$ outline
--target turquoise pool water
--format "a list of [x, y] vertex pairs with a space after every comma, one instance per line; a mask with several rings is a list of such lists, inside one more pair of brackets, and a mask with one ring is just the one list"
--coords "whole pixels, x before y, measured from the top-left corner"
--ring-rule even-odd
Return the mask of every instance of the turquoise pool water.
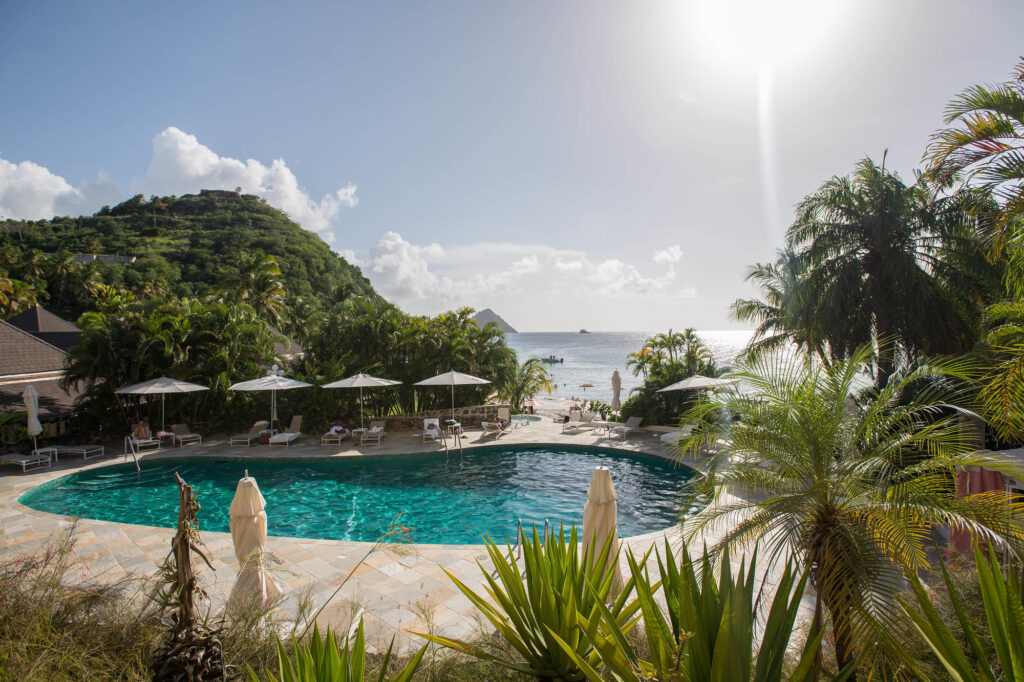
[[691, 469], [613, 449], [573, 446], [491, 446], [467, 449], [463, 455], [438, 453], [366, 458], [267, 459], [203, 457], [143, 461], [141, 473], [129, 462], [66, 475], [25, 493], [19, 501], [36, 510], [91, 519], [174, 528], [177, 517], [176, 472], [196, 488], [200, 506], [200, 530], [229, 531], [228, 509], [238, 480], [246, 469], [257, 481], [266, 498], [270, 535], [372, 542], [379, 538], [399, 513], [411, 542], [434, 544], [479, 544], [486, 533], [496, 539], [515, 538], [518, 518], [529, 524], [580, 522], [593, 467], [602, 464], [609, 467], [618, 493], [619, 533], [625, 537], [667, 528], [679, 519], [679, 493], [695, 474]]

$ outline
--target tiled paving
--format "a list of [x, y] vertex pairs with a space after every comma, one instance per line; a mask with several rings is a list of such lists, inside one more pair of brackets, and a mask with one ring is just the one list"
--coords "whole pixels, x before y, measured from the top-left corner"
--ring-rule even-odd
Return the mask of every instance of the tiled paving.
[[[443, 572], [447, 570], [475, 590], [484, 582], [477, 560], [490, 569], [483, 546], [459, 545], [386, 545], [375, 547], [368, 543], [276, 537], [269, 538], [267, 550], [278, 560], [272, 574], [288, 595], [281, 606], [286, 616], [294, 617], [299, 595], [308, 594], [316, 607], [327, 603], [317, 622], [345, 628], [357, 612], [363, 613], [368, 643], [385, 648], [393, 636], [404, 650], [423, 642], [408, 633], [429, 630], [452, 637], [463, 637], [486, 631], [475, 609]], [[151, 575], [169, 552], [172, 529], [79, 519], [75, 552], [81, 561], [82, 579], [109, 581]], [[26, 474], [8, 468], [0, 479], [0, 559], [35, 552], [72, 525], [71, 519], [26, 508], [16, 500], [26, 490], [75, 470], [104, 466], [124, 460], [120, 452], [86, 462], [68, 455], [52, 468]], [[363, 457], [399, 454], [439, 449], [438, 443], [423, 443], [418, 433], [390, 433], [379, 446], [322, 446], [308, 436], [292, 447], [227, 448], [226, 441], [211, 441], [202, 445], [147, 454], [145, 459], [208, 454], [254, 457]], [[662, 456], [669, 456], [656, 434], [640, 430], [624, 441], [589, 431], [562, 435], [560, 426], [547, 420], [516, 429], [500, 439], [506, 443], [567, 443], [610, 446]], [[199, 572], [215, 613], [221, 608], [234, 582], [237, 565], [229, 533], [202, 532], [214, 572], [203, 567]], [[680, 541], [679, 529], [623, 539], [639, 555], [667, 536], [676, 548]], [[463, 442], [466, 448], [494, 443], [469, 430]]]

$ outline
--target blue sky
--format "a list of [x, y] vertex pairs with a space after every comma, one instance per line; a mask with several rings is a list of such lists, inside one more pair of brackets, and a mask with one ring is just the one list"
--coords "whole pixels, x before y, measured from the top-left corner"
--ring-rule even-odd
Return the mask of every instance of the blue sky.
[[742, 280], [748, 264], [771, 259], [795, 203], [832, 175], [848, 172], [863, 155], [881, 158], [909, 178], [950, 97], [971, 83], [1004, 80], [1023, 51], [1024, 4], [1007, 2], [778, 2], [767, 12], [755, 2], [577, 2], [244, 3], [3, 3], [0, 19], [0, 216], [37, 218], [90, 211], [137, 193], [178, 194], [213, 185], [259, 192], [362, 266], [379, 290], [410, 312], [434, 313], [458, 305], [493, 308], [524, 330], [710, 328], [732, 327], [727, 305], [752, 291]]

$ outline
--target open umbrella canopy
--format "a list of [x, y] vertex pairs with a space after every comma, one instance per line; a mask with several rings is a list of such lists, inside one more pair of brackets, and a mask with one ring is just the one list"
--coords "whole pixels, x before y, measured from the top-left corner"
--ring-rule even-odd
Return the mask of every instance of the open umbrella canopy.
[[413, 385], [422, 386], [444, 386], [467, 385], [480, 385], [492, 383], [490, 381], [470, 375], [453, 371], [450, 371], [416, 383]]
[[479, 385], [490, 384], [490, 381], [470, 375], [453, 371], [450, 371], [416, 383], [415, 386], [451, 386], [452, 420], [455, 418], [454, 386], [458, 385]]
[[380, 387], [387, 387], [401, 384], [403, 382], [380, 378], [365, 374], [360, 373], [350, 377], [326, 384], [321, 385], [321, 388], [360, 388], [360, 427], [364, 428], [364, 419], [362, 395], [363, 388]]
[[285, 390], [313, 386], [311, 384], [292, 379], [287, 377], [275, 375], [267, 375], [255, 379], [237, 383], [229, 387], [229, 390], [248, 391]]
[[208, 387], [168, 377], [160, 377], [154, 379], [118, 388], [114, 393], [123, 394], [134, 394], [139, 395], [154, 394], [185, 393], [209, 390]]
[[658, 391], [660, 393], [674, 391], [721, 388], [738, 383], [738, 379], [732, 378], [719, 378], [699, 376], [693, 376], [670, 385]]
[[380, 378], [365, 374], [360, 373], [350, 377], [329, 383], [321, 385], [321, 388], [359, 388], [382, 387], [398, 385], [403, 382]]
[[270, 425], [273, 429], [277, 420], [276, 391], [308, 387], [313, 385], [283, 376], [283, 372], [279, 374], [275, 364], [272, 373], [255, 379], [237, 383], [229, 387], [229, 390], [246, 391], [254, 392], [271, 390], [271, 407]]
[[195, 392], [210, 390], [207, 387], [192, 383], [167, 377], [161, 377], [151, 380], [121, 387], [114, 392], [120, 394], [148, 395], [161, 394], [161, 430], [165, 429], [165, 395]]

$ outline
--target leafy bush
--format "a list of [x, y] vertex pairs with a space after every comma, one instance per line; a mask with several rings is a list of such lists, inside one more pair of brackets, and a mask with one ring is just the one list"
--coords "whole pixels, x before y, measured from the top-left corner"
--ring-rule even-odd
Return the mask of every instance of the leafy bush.
[[626, 598], [633, 588], [631, 579], [610, 607], [603, 606], [611, 593], [614, 571], [607, 570], [610, 543], [595, 557], [589, 548], [580, 557], [576, 526], [572, 525], [567, 541], [563, 529], [539, 538], [535, 527], [531, 537], [523, 537], [521, 545], [525, 569], [521, 572], [509, 546], [506, 553], [488, 537], [486, 546], [497, 575], [497, 580], [481, 565], [491, 599], [476, 593], [450, 573], [449, 577], [491, 623], [518, 655], [519, 660], [501, 657], [462, 641], [429, 634], [417, 633], [431, 641], [480, 659], [493, 662], [512, 670], [544, 679], [573, 681], [586, 679], [579, 660], [593, 666], [600, 658], [578, 623], [595, 618], [600, 609], [605, 609], [616, 623], [626, 629], [637, 607], [625, 607]]

